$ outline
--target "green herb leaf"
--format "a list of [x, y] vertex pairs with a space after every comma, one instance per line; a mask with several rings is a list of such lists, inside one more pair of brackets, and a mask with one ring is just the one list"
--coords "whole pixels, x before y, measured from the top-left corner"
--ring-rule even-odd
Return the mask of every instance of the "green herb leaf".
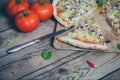
[[98, 6], [101, 7], [103, 6], [103, 0], [98, 0]]
[[44, 53], [43, 51], [41, 55], [43, 59], [47, 60], [51, 58], [52, 54], [50, 51], [44, 51]]
[[117, 47], [120, 51], [120, 43], [119, 44], [118, 42]]

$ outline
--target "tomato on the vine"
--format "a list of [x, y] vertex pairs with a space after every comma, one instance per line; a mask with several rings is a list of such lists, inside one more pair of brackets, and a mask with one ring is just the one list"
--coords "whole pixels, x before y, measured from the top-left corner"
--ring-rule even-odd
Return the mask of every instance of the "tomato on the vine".
[[30, 10], [24, 10], [22, 11], [15, 16], [15, 24], [20, 31], [25, 32], [30, 32], [36, 29], [38, 26], [40, 22], [39, 17], [34, 11]]
[[51, 3], [45, 0], [40, 0], [33, 2], [31, 6], [31, 10], [35, 11], [39, 16], [41, 21], [43, 21], [47, 20], [51, 18], [53, 14], [53, 7]]
[[8, 14], [10, 17], [14, 17], [17, 13], [23, 10], [26, 10], [30, 8], [30, 5], [28, 1], [26, 0], [10, 0], [7, 2], [6, 9], [6, 10]]

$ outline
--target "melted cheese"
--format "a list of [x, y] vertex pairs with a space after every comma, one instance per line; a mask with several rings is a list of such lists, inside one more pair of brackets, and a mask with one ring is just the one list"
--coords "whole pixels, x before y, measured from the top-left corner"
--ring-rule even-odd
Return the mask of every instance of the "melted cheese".
[[70, 32], [67, 33], [66, 36], [63, 37], [65, 37], [78, 40], [85, 42], [87, 42], [101, 44], [104, 38], [103, 37], [100, 31], [100, 27], [98, 27], [96, 22], [92, 19], [91, 19], [89, 20], [85, 23], [86, 24], [81, 25], [74, 30]]
[[62, 20], [67, 22], [65, 23], [71, 22], [71, 24], [72, 24], [80, 19], [81, 17], [82, 16], [88, 13], [89, 13], [89, 12], [93, 7], [93, 5], [96, 5], [94, 0], [59, 0], [57, 5], [57, 9], [62, 11], [60, 14], [59, 11], [57, 15], [61, 18], [64, 19]]

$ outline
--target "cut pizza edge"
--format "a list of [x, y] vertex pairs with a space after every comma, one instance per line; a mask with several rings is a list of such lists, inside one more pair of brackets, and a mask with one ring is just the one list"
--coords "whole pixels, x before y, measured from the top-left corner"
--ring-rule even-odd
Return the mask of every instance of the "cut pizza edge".
[[114, 22], [112, 22], [114, 21], [109, 18], [109, 14], [108, 10], [107, 10], [110, 5], [109, 6], [105, 4], [104, 5], [101, 9], [103, 13], [103, 15], [105, 18], [108, 24], [109, 24], [113, 31], [115, 35], [120, 35], [120, 24], [119, 22], [119, 27], [115, 27], [116, 23]]
[[[104, 11], [103, 15], [104, 13], [104, 18], [105, 18], [107, 22], [110, 26], [111, 27], [113, 32], [114, 32], [115, 35], [120, 35], [120, 23], [118, 23], [119, 25], [119, 27], [115, 27], [116, 23], [114, 22], [110, 19], [109, 20], [109, 15], [103, 10]], [[103, 9], [104, 9], [104, 8], [103, 7]]]
[[[100, 44], [95, 42], [89, 42], [91, 41], [86, 42], [81, 40], [74, 39], [72, 38], [66, 37], [66, 34], [70, 33], [68, 31], [68, 33], [61, 35], [57, 37], [58, 40], [64, 43], [66, 43], [73, 46], [84, 49], [97, 50], [104, 51], [108, 50], [108, 46], [106, 44], [105, 39], [103, 40], [105, 41]], [[96, 22], [96, 18], [93, 18], [95, 22], [97, 27], [100, 27], [98, 23]]]
[[108, 47], [105, 45], [97, 44], [93, 44], [87, 43], [73, 39], [65, 37], [62, 37], [62, 36], [57, 39], [63, 42], [67, 43], [73, 46], [78, 47], [83, 49], [87, 49], [98, 50], [102, 50], [103, 51], [108, 50]]
[[[110, 26], [113, 30], [116, 35], [120, 35], [120, 27], [115, 27], [115, 23], [110, 20], [111, 19], [106, 18], [106, 20], [109, 24]], [[120, 25], [120, 24], [119, 23], [119, 25]]]

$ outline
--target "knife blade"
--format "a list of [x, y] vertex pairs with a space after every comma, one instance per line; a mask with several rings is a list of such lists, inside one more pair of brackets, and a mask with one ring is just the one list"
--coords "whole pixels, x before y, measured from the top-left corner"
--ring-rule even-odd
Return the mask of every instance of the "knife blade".
[[50, 38], [52, 38], [56, 36], [65, 32], [74, 28], [74, 25], [71, 26], [67, 29], [63, 29], [56, 32], [51, 33], [38, 38], [33, 40], [19, 45], [9, 48], [6, 52], [9, 54], [14, 53], [12, 52], [16, 52], [27, 47], [40, 42], [43, 40]]

